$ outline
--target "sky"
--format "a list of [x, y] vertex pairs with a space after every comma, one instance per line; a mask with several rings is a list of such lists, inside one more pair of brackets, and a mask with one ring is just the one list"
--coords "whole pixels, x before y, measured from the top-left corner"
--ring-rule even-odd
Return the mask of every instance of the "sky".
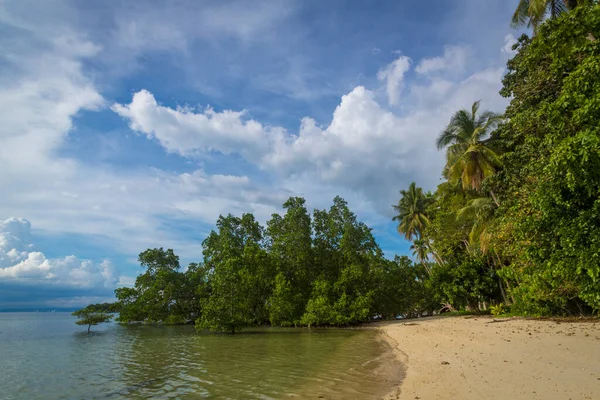
[[414, 181], [427, 190], [436, 190], [445, 155], [436, 149], [435, 140], [455, 111], [482, 99], [482, 108], [502, 112], [508, 102], [498, 94], [517, 33], [508, 26], [518, 0], [328, 1], [256, 0], [250, 1], [156, 0], [137, 2], [122, 0], [5, 0], [0, 3], [0, 305], [0, 309], [69, 308], [112, 299], [115, 287], [131, 285], [140, 271], [136, 256], [149, 247], [173, 248], [184, 266], [201, 258], [201, 243], [220, 214], [251, 212], [264, 224], [289, 196], [305, 196], [309, 210], [329, 207], [335, 195], [341, 195], [360, 219], [369, 225], [387, 257], [410, 253], [409, 244], [397, 234], [391, 205], [397, 203], [400, 191]]

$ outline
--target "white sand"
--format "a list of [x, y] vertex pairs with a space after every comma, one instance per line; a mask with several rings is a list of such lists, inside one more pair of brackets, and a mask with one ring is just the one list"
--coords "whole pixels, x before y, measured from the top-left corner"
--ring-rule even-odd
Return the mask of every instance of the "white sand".
[[385, 398], [408, 400], [458, 399], [462, 400], [503, 399], [515, 400], [522, 399], [600, 399], [600, 323], [573, 323], [516, 319], [494, 319], [490, 317], [436, 317], [394, 322], [383, 322], [375, 326], [382, 330], [395, 348], [396, 354], [405, 367], [405, 377], [400, 387]]

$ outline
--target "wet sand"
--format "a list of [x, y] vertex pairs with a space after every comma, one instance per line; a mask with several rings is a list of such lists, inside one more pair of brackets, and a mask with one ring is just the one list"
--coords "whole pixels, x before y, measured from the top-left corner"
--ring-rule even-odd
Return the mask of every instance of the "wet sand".
[[523, 399], [600, 399], [600, 322], [561, 322], [520, 319], [496, 319], [486, 316], [446, 317], [441, 316], [393, 322], [382, 322], [371, 326], [382, 331], [385, 337], [395, 349], [396, 356], [404, 365], [404, 378], [401, 385], [384, 398], [407, 400], [459, 399], [463, 400], [502, 399], [518, 400]]

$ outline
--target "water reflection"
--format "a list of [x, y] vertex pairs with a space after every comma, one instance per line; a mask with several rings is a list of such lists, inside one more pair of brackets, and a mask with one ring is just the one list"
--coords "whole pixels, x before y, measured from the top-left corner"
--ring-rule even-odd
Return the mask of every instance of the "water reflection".
[[399, 378], [398, 370], [381, 370], [390, 362], [382, 358], [391, 350], [378, 341], [375, 333], [370, 331], [286, 329], [270, 329], [231, 335], [199, 334], [191, 327], [122, 326], [110, 324], [89, 333], [74, 325], [72, 318], [48, 321], [49, 334], [27, 332], [29, 324], [7, 324], [0, 314], [0, 336], [9, 331], [11, 336], [21, 332], [24, 341], [11, 337], [11, 347], [0, 346], [0, 399], [98, 399], [195, 398], [270, 399], [291, 398], [376, 399]]

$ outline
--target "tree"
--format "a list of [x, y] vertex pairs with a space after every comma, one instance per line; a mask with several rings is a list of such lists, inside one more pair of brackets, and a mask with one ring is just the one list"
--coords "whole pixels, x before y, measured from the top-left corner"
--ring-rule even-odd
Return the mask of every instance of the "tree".
[[93, 309], [87, 307], [76, 311], [71, 314], [79, 319], [75, 323], [78, 325], [88, 325], [87, 331], [89, 334], [91, 327], [102, 323], [106, 323], [111, 321], [112, 315], [102, 311], [97, 311]]
[[496, 206], [490, 198], [486, 197], [480, 197], [469, 200], [466, 206], [457, 211], [457, 219], [459, 220], [472, 222], [472, 227], [469, 234], [469, 241], [470, 245], [474, 245], [478, 244], [480, 249], [484, 254], [487, 252], [489, 244], [489, 236], [487, 230], [493, 219], [494, 213]]
[[429, 274], [422, 265], [415, 264], [406, 256], [395, 256], [394, 260], [387, 260], [382, 264], [382, 268], [377, 271], [380, 275], [375, 296], [375, 307], [378, 313], [384, 318], [394, 318], [399, 315], [406, 317], [417, 317], [426, 312], [431, 314], [438, 306], [431, 290]]
[[311, 291], [310, 282], [315, 278], [316, 274], [313, 256], [312, 239], [312, 225], [311, 218], [305, 206], [305, 199], [298, 197], [291, 197], [282, 205], [286, 212], [283, 217], [277, 214], [273, 215], [271, 220], [267, 222], [267, 231], [270, 255], [277, 275], [274, 283], [275, 287], [268, 302], [270, 323], [287, 326], [298, 324], [305, 310], [305, 306]]
[[547, 20], [538, 27], [538, 33], [532, 38], [521, 36], [517, 55], [508, 62], [508, 72], [503, 80], [502, 95], [512, 100], [506, 110], [507, 124], [499, 130], [498, 139], [503, 148], [503, 172], [494, 178], [494, 189], [508, 200], [496, 212], [495, 240], [503, 244], [504, 267], [498, 272], [512, 285], [510, 292], [515, 298], [514, 310], [522, 313], [545, 314], [580, 314], [600, 310], [600, 262], [600, 214], [599, 210], [600, 182], [600, 103], [597, 98], [600, 91], [600, 41], [588, 39], [590, 33], [597, 38], [600, 33], [600, 7], [578, 7], [556, 18]]
[[262, 285], [269, 285], [272, 279], [268, 274], [268, 270], [261, 269], [261, 263], [267, 262], [264, 251], [261, 246], [263, 238], [263, 228], [255, 220], [253, 214], [245, 214], [240, 218], [230, 215], [225, 217], [220, 216], [217, 222], [217, 231], [212, 231], [203, 242], [204, 265], [208, 268], [209, 274], [210, 295], [206, 298], [202, 305], [201, 317], [196, 320], [197, 328], [234, 333], [238, 330], [261, 321], [261, 315], [266, 317], [265, 304], [265, 291]]
[[[437, 140], [438, 150], [447, 147], [447, 163], [445, 171], [445, 175], [452, 184], [461, 181], [464, 189], [480, 190], [484, 179], [493, 174], [501, 164], [499, 156], [492, 146], [494, 142], [488, 137], [490, 132], [502, 119], [502, 115], [487, 111], [479, 114], [480, 101], [475, 101], [472, 106], [471, 110], [461, 109], [453, 115], [447, 127], [439, 136]], [[493, 199], [497, 203], [494, 193], [490, 192]]]
[[432, 202], [431, 196], [423, 193], [422, 188], [416, 186], [415, 182], [412, 182], [407, 190], [400, 190], [401, 197], [397, 205], [392, 206], [398, 214], [391, 219], [399, 222], [397, 229], [399, 233], [404, 235], [406, 239], [410, 240], [414, 237], [421, 237], [422, 232], [430, 222], [425, 213], [426, 206]]
[[555, 18], [563, 13], [573, 9], [578, 6], [589, 5], [593, 4], [594, 0], [520, 0], [511, 21], [511, 26], [515, 28], [523, 26], [532, 27], [535, 32], [540, 24], [549, 13], [551, 18]]
[[[140, 254], [138, 259], [142, 267], [146, 269], [144, 273], [139, 275], [136, 279], [134, 288], [119, 288], [115, 290], [115, 294], [120, 304], [120, 313], [118, 320], [125, 323], [136, 322], [175, 324], [183, 324], [197, 316], [198, 308], [193, 306], [190, 301], [195, 299], [196, 287], [186, 284], [192, 276], [186, 277], [184, 273], [179, 272], [179, 258], [171, 249], [156, 248], [148, 249]], [[192, 271], [196, 267], [192, 266]]]
[[345, 200], [337, 195], [329, 210], [314, 210], [314, 238], [316, 274], [317, 278], [313, 281], [311, 294], [301, 321], [307, 325], [344, 325], [368, 320], [369, 316], [374, 312], [377, 271], [384, 261], [382, 252], [372, 235], [371, 231], [364, 223], [357, 221], [356, 215], [350, 211]]
[[413, 252], [413, 256], [418, 260], [423, 266], [429, 275], [430, 274], [430, 270], [427, 264], [428, 257], [429, 251], [429, 244], [427, 240], [423, 239], [415, 239], [412, 244], [410, 248]]

